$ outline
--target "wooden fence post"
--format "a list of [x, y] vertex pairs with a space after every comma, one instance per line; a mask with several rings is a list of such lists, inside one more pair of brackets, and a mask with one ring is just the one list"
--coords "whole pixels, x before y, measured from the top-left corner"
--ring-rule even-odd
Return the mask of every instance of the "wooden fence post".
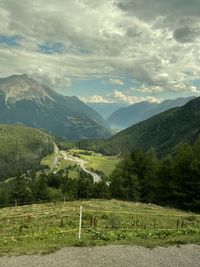
[[81, 238], [81, 234], [82, 220], [82, 206], [80, 206], [80, 212], [79, 225], [79, 234], [78, 237], [80, 241]]

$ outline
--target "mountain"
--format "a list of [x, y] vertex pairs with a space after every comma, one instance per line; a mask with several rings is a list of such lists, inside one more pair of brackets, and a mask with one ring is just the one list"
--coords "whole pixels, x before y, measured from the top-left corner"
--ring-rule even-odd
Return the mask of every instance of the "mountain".
[[37, 129], [22, 126], [0, 125], [0, 179], [6, 178], [17, 174], [17, 173], [25, 171], [31, 169], [39, 169], [41, 159], [47, 155], [53, 152], [54, 148], [54, 144], [52, 138], [47, 134]]
[[185, 104], [195, 97], [189, 97], [187, 98], [179, 98], [172, 100], [166, 100], [159, 104], [157, 103], [141, 102], [127, 107], [123, 107], [119, 109], [112, 114], [111, 114], [107, 120], [108, 124], [113, 128], [120, 129], [124, 129], [129, 127], [137, 123], [147, 119], [153, 116], [171, 108], [185, 105]]
[[122, 107], [126, 107], [127, 105], [123, 103], [92, 103], [88, 102], [87, 105], [94, 109], [97, 113], [98, 112], [106, 121], [110, 115], [117, 110]]
[[94, 150], [102, 153], [111, 154], [125, 153], [133, 151], [135, 149], [140, 147], [147, 151], [152, 147], [154, 147], [159, 155], [162, 156], [173, 152], [180, 143], [188, 142], [193, 143], [200, 135], [200, 96], [190, 101], [182, 107], [176, 107], [161, 113], [120, 132], [112, 137], [106, 140], [88, 141], [78, 143], [78, 146], [81, 148]]
[[25, 75], [14, 75], [7, 78], [0, 78], [0, 123], [9, 124], [20, 124], [43, 129], [59, 137], [71, 140], [75, 140], [87, 138], [105, 138], [110, 136], [110, 132], [106, 127], [106, 123], [100, 115], [77, 98], [64, 96], [57, 93], [46, 86], [41, 84]]

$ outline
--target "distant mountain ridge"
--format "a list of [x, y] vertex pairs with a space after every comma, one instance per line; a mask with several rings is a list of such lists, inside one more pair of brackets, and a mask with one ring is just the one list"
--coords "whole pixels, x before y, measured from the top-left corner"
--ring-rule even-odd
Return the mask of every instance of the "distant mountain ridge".
[[87, 105], [94, 109], [97, 113], [98, 112], [106, 121], [110, 115], [122, 107], [127, 107], [128, 105], [129, 104], [121, 103], [95, 103], [87, 102]]
[[147, 119], [153, 116], [169, 109], [172, 108], [185, 105], [185, 104], [195, 97], [189, 97], [185, 98], [181, 97], [179, 98], [170, 100], [166, 100], [160, 103], [160, 104], [156, 103], [142, 102], [131, 105], [127, 107], [123, 107], [119, 109], [112, 114], [110, 116], [107, 120], [107, 121], [111, 128], [124, 129]]
[[69, 97], [61, 95], [57, 93], [48, 87], [30, 78], [25, 74], [23, 75], [15, 75], [5, 78], [0, 78], [0, 123], [9, 124], [20, 124], [43, 129], [57, 136], [70, 140], [75, 140], [91, 138], [106, 138], [110, 136], [110, 131], [106, 128], [106, 124], [102, 117], [99, 114], [75, 97]]
[[170, 109], [152, 117], [146, 120], [124, 130], [113, 136], [107, 140], [102, 140], [79, 142], [78, 145], [80, 148], [89, 149], [103, 153], [110, 154], [115, 154], [131, 152], [135, 149], [142, 148], [147, 151], [152, 147], [154, 147], [158, 154], [158, 155], [163, 156], [174, 151], [180, 143], [184, 143], [186, 142], [193, 143], [196, 139], [200, 137], [200, 96], [190, 101], [183, 106]]

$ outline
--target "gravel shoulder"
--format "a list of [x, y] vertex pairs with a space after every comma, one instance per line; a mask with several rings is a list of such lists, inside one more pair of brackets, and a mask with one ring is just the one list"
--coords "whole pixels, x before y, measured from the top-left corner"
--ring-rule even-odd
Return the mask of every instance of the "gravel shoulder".
[[0, 267], [21, 267], [25, 266], [32, 267], [52, 267], [56, 266], [61, 267], [105, 267], [161, 267], [200, 267], [200, 246], [196, 245], [183, 245], [179, 247], [175, 246], [167, 247], [159, 247], [151, 249], [135, 246], [118, 246], [108, 245], [110, 246], [94, 247], [68, 247], [47, 255], [34, 255], [12, 256], [11, 257], [5, 256], [0, 258]]

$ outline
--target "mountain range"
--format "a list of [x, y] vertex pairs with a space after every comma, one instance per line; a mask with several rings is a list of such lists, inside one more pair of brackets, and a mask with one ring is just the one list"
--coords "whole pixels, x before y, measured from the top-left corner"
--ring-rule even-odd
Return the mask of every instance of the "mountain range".
[[153, 146], [159, 156], [163, 156], [174, 152], [179, 144], [188, 142], [193, 143], [200, 135], [200, 96], [190, 101], [183, 106], [170, 109], [124, 130], [106, 140], [84, 141], [77, 143], [80, 148], [92, 150], [108, 154], [114, 154], [127, 153], [132, 151], [138, 148], [143, 148], [146, 152]]
[[86, 104], [89, 106], [97, 112], [106, 120], [110, 117], [112, 113], [113, 113], [119, 109], [123, 107], [127, 107], [128, 105], [129, 104], [121, 103], [93, 103], [87, 102]]
[[181, 97], [179, 98], [170, 100], [166, 100], [160, 103], [156, 103], [142, 102], [131, 105], [126, 107], [122, 107], [111, 114], [107, 120], [108, 126], [109, 124], [112, 129], [116, 129], [121, 130], [127, 128], [131, 126], [147, 119], [155, 115], [174, 107], [182, 106], [184, 105], [192, 99], [195, 97], [189, 97], [185, 98]]
[[24, 74], [22, 75], [13, 75], [9, 77], [0, 79], [0, 124], [19, 124], [42, 129], [56, 136], [69, 140], [75, 140], [91, 138], [106, 138], [111, 136], [109, 129], [107, 128], [104, 119], [99, 114], [75, 97], [64, 96], [57, 93], [45, 85], [41, 84]]

